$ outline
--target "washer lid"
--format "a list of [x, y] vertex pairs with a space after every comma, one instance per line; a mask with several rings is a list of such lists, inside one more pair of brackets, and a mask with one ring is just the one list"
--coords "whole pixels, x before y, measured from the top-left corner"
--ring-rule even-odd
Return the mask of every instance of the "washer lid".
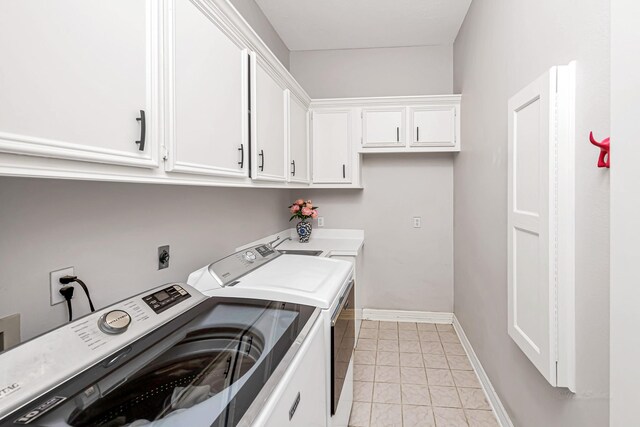
[[218, 295], [256, 298], [261, 299], [272, 299], [314, 306], [324, 309], [328, 309], [336, 299], [345, 282], [352, 276], [353, 264], [347, 261], [298, 255], [283, 255], [241, 278], [235, 285], [205, 293], [209, 294], [214, 293]]

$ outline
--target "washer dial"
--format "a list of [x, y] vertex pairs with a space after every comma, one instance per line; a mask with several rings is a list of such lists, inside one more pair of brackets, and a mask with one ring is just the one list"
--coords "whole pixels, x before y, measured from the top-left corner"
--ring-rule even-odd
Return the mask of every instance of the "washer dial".
[[126, 311], [122, 310], [113, 310], [106, 313], [99, 318], [98, 322], [98, 326], [101, 331], [105, 333], [114, 335], [119, 334], [125, 332], [128, 328], [131, 322], [131, 317]]

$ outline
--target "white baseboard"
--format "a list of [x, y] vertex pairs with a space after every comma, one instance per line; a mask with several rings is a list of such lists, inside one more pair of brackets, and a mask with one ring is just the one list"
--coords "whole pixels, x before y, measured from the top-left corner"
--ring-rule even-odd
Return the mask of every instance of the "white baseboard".
[[369, 320], [405, 322], [428, 323], [452, 324], [453, 320], [453, 313], [439, 312], [406, 311], [400, 310], [368, 309], [366, 307], [363, 311], [363, 319]]
[[513, 424], [508, 415], [480, 362], [457, 318], [453, 314], [453, 326], [459, 337], [462, 345], [466, 352], [472, 366], [484, 390], [490, 404], [494, 412], [501, 427], [513, 427]]

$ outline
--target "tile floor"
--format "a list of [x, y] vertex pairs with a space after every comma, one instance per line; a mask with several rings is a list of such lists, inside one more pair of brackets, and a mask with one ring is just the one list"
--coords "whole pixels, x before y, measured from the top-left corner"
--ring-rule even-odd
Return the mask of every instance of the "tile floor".
[[354, 358], [354, 401], [349, 426], [358, 427], [390, 426], [407, 427], [495, 427], [499, 426], [456, 333], [451, 325], [418, 323], [363, 321]]

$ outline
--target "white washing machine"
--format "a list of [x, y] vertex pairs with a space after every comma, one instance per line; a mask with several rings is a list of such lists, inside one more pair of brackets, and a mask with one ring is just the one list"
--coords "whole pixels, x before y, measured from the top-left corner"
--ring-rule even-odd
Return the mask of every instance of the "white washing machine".
[[76, 320], [0, 354], [0, 426], [137, 427], [141, 426], [158, 427], [232, 427], [238, 425], [252, 425], [262, 406], [256, 396], [275, 390], [287, 365], [299, 355], [307, 334], [318, 325], [320, 310], [310, 306], [277, 301], [240, 298], [208, 298], [187, 284], [170, 284], [133, 297]]
[[192, 273], [187, 282], [205, 295], [241, 298], [275, 299], [292, 303], [317, 307], [322, 310], [321, 316], [324, 323], [326, 372], [327, 413], [330, 427], [347, 427], [353, 399], [353, 352], [355, 345], [355, 289], [353, 264], [345, 261], [311, 256], [282, 254], [268, 244], [259, 244], [228, 256]]

